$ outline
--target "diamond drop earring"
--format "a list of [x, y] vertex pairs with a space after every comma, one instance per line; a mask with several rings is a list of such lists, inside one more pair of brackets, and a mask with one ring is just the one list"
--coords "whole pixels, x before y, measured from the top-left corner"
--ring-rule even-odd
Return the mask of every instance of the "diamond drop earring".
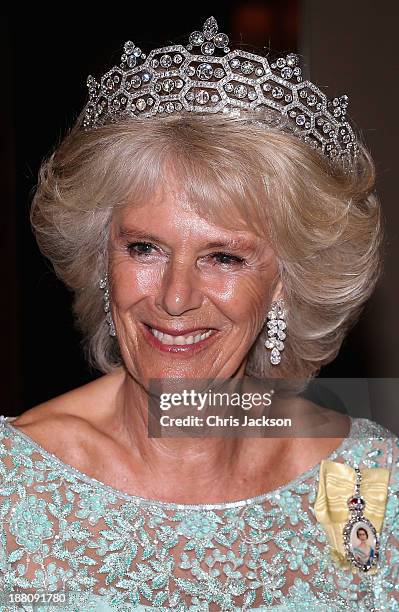
[[108, 283], [108, 276], [106, 273], [100, 280], [99, 284], [99, 288], [104, 291], [103, 299], [104, 303], [104, 311], [106, 314], [105, 318], [109, 326], [109, 336], [116, 337], [116, 332], [110, 308], [109, 290]]
[[273, 302], [270, 310], [267, 315], [267, 324], [268, 332], [267, 330], [268, 337], [265, 342], [265, 346], [267, 349], [271, 349], [270, 358], [271, 364], [278, 365], [281, 361], [281, 353], [284, 349], [284, 341], [286, 337], [286, 323], [285, 321], [286, 313], [284, 301], [281, 297], [279, 300]]

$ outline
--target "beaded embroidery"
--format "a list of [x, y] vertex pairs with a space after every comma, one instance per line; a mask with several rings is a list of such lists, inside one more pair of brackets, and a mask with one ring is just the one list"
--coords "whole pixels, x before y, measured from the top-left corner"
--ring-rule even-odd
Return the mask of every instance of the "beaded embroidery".
[[[148, 500], [123, 493], [80, 472], [41, 447], [4, 417], [0, 417], [0, 593], [34, 588], [38, 591], [68, 591], [73, 597], [67, 611], [173, 610], [180, 612], [263, 610], [287, 611], [399, 610], [399, 557], [398, 442], [385, 428], [364, 419], [353, 419], [350, 435], [328, 459], [365, 467], [387, 467], [392, 470], [385, 521], [381, 535], [379, 570], [374, 576], [355, 574], [332, 563], [324, 530], [314, 517], [313, 506], [317, 490], [319, 465], [278, 489], [250, 499], [220, 504], [180, 504]], [[33, 607], [0, 606], [1, 611], [33, 610]], [[62, 610], [58, 606], [34, 607], [38, 610]]]

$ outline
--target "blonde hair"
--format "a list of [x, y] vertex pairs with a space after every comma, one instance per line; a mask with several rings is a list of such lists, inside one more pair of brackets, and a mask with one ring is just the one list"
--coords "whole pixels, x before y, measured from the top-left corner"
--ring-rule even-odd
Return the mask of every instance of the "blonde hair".
[[262, 113], [247, 112], [240, 117], [217, 115], [183, 114], [147, 119], [127, 119], [88, 131], [82, 130], [80, 118], [51, 156], [43, 162], [31, 210], [31, 222], [41, 251], [52, 263], [56, 273], [74, 293], [74, 313], [83, 337], [83, 347], [89, 364], [103, 373], [109, 372], [122, 363], [117, 341], [108, 335], [99, 281], [107, 268], [107, 247], [112, 214], [118, 208], [132, 206], [152, 194], [168, 168], [172, 168], [194, 209], [204, 217], [225, 222], [234, 212], [245, 218], [251, 228], [270, 242], [276, 254], [286, 307], [288, 332], [281, 364], [277, 368], [270, 365], [264, 342], [267, 330], [263, 328], [249, 354], [246, 373], [254, 376], [310, 377], [336, 356], [346, 332], [356, 320], [365, 302], [372, 292], [380, 271], [381, 217], [379, 202], [373, 192], [375, 177], [374, 164], [362, 143], [353, 172], [347, 172], [281, 126], [273, 125], [270, 112], [262, 118]]

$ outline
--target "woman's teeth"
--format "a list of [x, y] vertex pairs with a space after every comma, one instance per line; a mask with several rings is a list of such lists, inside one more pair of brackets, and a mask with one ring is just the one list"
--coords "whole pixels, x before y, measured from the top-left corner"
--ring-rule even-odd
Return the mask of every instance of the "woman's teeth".
[[180, 336], [173, 336], [159, 331], [158, 329], [150, 328], [151, 333], [161, 342], [168, 345], [190, 345], [198, 342], [203, 340], [207, 338], [212, 334], [212, 329], [205, 332], [194, 335]]

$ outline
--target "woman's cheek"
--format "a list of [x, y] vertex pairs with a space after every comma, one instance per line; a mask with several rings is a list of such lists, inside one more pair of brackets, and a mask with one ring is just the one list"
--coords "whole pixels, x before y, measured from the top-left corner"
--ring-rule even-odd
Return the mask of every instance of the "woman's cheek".
[[231, 310], [233, 317], [239, 319], [242, 317], [253, 317], [262, 318], [270, 298], [269, 293], [270, 286], [265, 282], [264, 286], [259, 287], [259, 281], [252, 275], [245, 278], [241, 275], [227, 275], [227, 274], [218, 278], [208, 279], [207, 288], [208, 297], [215, 303], [218, 303], [226, 312]]
[[150, 297], [156, 294], [162, 282], [162, 269], [158, 266], [148, 266], [138, 266], [133, 270], [129, 266], [129, 270], [116, 274], [114, 286], [114, 301], [121, 305], [131, 305], [145, 297]]

